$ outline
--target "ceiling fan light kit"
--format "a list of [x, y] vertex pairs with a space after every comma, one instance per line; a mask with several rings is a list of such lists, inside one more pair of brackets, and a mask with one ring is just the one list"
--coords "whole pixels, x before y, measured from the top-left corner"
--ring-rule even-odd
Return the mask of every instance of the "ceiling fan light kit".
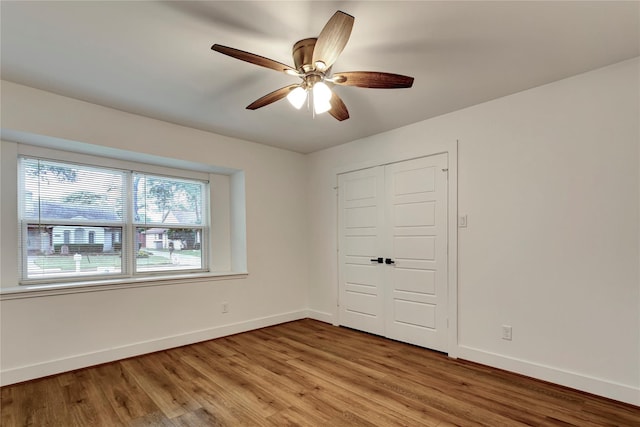
[[234, 58], [301, 78], [302, 83], [289, 85], [271, 92], [250, 104], [247, 109], [254, 110], [268, 105], [285, 97], [296, 109], [300, 109], [308, 99], [312, 105], [314, 114], [328, 113], [339, 121], [349, 119], [349, 113], [343, 101], [327, 84], [359, 87], [364, 88], [410, 88], [413, 83], [413, 77], [390, 73], [367, 71], [344, 72], [332, 74], [331, 68], [348, 42], [354, 22], [354, 17], [341, 11], [337, 11], [326, 24], [317, 38], [307, 38], [294, 43], [293, 52], [294, 67], [254, 54], [218, 44], [212, 45], [212, 50], [225, 54]]
[[299, 109], [303, 106], [307, 98], [307, 90], [299, 86], [289, 92], [287, 98], [290, 103], [294, 108]]

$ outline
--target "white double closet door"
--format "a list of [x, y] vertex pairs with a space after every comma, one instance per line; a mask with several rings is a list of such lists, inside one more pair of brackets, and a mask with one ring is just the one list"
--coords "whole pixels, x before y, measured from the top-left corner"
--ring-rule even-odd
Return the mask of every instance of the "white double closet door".
[[339, 321], [341, 325], [447, 353], [447, 153], [430, 156], [338, 175], [339, 202]]

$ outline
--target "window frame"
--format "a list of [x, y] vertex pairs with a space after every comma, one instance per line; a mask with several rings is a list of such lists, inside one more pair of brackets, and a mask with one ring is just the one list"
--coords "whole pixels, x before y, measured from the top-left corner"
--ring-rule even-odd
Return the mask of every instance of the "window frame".
[[[192, 174], [185, 170], [178, 176], [164, 169], [145, 164], [132, 164], [125, 168], [118, 164], [109, 166], [103, 165], [104, 159], [96, 158], [95, 162], [79, 161], [72, 161], [55, 158], [20, 153], [17, 157], [18, 170], [17, 189], [19, 213], [18, 217], [19, 241], [18, 245], [19, 271], [19, 285], [56, 284], [65, 283], [110, 281], [114, 279], [126, 279], [151, 278], [159, 276], [196, 275], [210, 272], [209, 246], [210, 238], [210, 198], [211, 192], [210, 181], [199, 174]], [[201, 205], [202, 213], [202, 224], [197, 227], [201, 230], [201, 245], [200, 268], [181, 268], [165, 270], [146, 270], [139, 269], [136, 256], [137, 252], [136, 232], [137, 228], [145, 228], [149, 225], [133, 220], [133, 182], [132, 177], [136, 174], [176, 180], [198, 182], [203, 185]], [[37, 224], [32, 218], [22, 217], [25, 186], [23, 182], [24, 176], [23, 169], [19, 166], [22, 159], [40, 160], [46, 162], [53, 162], [80, 168], [116, 171], [123, 175], [123, 217], [121, 222], [99, 221], [80, 219], [64, 219], [44, 220]], [[55, 225], [71, 227], [68, 234], [77, 233], [79, 228], [94, 227], [110, 227], [121, 228], [121, 241], [128, 244], [121, 249], [120, 272], [116, 273], [39, 277], [29, 277], [28, 270], [29, 244], [29, 225]], [[166, 228], [192, 228], [192, 225], [166, 224]], [[157, 227], [160, 222], [152, 224]]]

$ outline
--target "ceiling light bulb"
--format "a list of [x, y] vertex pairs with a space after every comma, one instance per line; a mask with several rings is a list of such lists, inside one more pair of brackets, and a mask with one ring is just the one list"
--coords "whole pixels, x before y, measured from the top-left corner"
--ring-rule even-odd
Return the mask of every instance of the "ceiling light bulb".
[[287, 96], [288, 101], [297, 109], [300, 109], [305, 102], [307, 95], [307, 91], [301, 87], [297, 87], [289, 92]]
[[325, 83], [321, 82], [316, 82], [313, 87], [313, 93], [314, 101], [317, 100], [320, 102], [327, 102], [332, 98], [332, 93], [329, 87]]
[[330, 100], [332, 96], [332, 92], [326, 84], [322, 82], [316, 82], [313, 87], [313, 98], [314, 110], [316, 114], [320, 114], [325, 112], [331, 109]]
[[314, 98], [314, 112], [317, 114], [321, 114], [330, 110], [331, 109], [331, 105], [329, 101], [316, 101]]

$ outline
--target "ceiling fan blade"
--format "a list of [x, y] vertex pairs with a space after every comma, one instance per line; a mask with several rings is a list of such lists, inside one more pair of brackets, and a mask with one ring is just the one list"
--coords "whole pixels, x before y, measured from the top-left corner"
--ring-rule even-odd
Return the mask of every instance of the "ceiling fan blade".
[[237, 49], [217, 44], [215, 44], [210, 48], [213, 50], [219, 52], [237, 59], [268, 68], [278, 71], [284, 72], [288, 72], [297, 74], [297, 71], [288, 65], [254, 54]]
[[334, 91], [330, 100], [331, 108], [328, 113], [339, 121], [343, 121], [349, 118], [349, 114], [345, 104], [339, 96], [335, 92]]
[[354, 72], [343, 72], [334, 74], [330, 81], [338, 85], [353, 86], [367, 88], [408, 88], [412, 86], [414, 78], [412, 77], [396, 74], [380, 72], [362, 71], [358, 71]]
[[299, 86], [299, 84], [293, 84], [281, 88], [274, 91], [258, 99], [245, 108], [247, 109], [254, 110], [263, 107], [277, 101], [287, 96], [289, 92]]
[[[331, 67], [345, 47], [349, 39], [354, 21], [354, 17], [341, 11], [337, 11], [330, 19], [324, 27], [319, 35], [314, 48], [312, 60], [314, 65], [319, 68], [320, 71], [324, 71]], [[324, 65], [318, 67], [319, 63]]]

